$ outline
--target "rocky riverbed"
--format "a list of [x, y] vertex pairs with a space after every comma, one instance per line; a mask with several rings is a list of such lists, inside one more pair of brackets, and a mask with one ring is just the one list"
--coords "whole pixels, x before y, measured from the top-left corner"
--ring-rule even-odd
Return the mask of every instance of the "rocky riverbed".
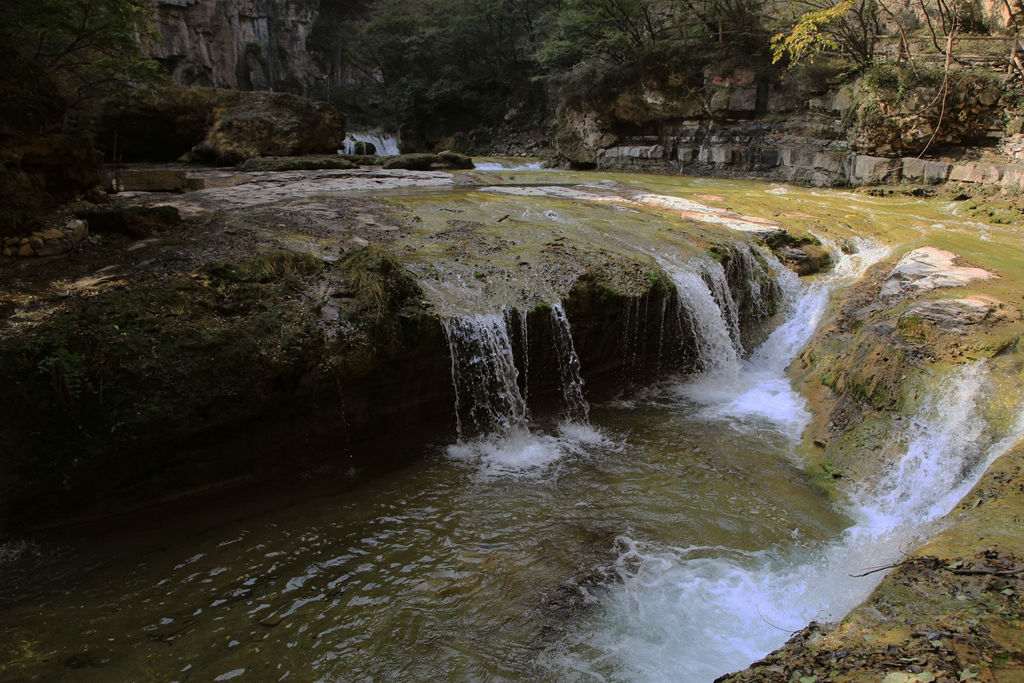
[[[825, 255], [885, 248], [893, 251], [836, 300], [824, 325], [790, 370], [814, 415], [799, 456], [826, 490], [870, 481], [902, 454], [905, 430], [947, 370], [981, 359], [995, 367], [985, 419], [1013, 435], [1020, 373], [1020, 237], [1017, 225], [977, 216], [974, 201], [818, 191], [764, 183], [532, 170], [421, 172], [395, 170], [241, 171], [187, 167], [192, 184], [176, 192], [121, 192], [104, 211], [172, 210], [180, 219], [120, 232], [94, 220], [80, 245], [57, 256], [3, 260], [9, 283], [0, 302], [0, 355], [4, 374], [2, 439], [14, 456], [2, 461], [4, 516], [12, 528], [86, 512], [102, 516], [190, 493], [233, 490], [275, 477], [282, 488], [297, 471], [332, 473], [336, 488], [355, 485], [410, 462], [409, 443], [451, 442], [474, 415], [460, 415], [451, 349], [456, 328], [450, 323], [512, 310], [523, 331], [510, 342], [529, 410], [537, 416], [566, 409], [553, 306], [565, 311], [588, 401], [600, 402], [674, 373], [701, 373], [707, 360], [682, 327], [665, 327], [682, 272], [704, 273], [710, 288], [719, 271], [735, 305], [736, 345], [753, 350], [773, 327], [780, 293], [758, 245], [765, 240], [796, 269]], [[810, 629], [740, 678], [870, 680], [879, 673], [967, 680], [1010, 680], [1022, 662], [1012, 635], [1019, 623], [1018, 450], [999, 458], [930, 544], [910, 554], [865, 604], [837, 627]], [[90, 219], [101, 207], [78, 205], [53, 224]], [[955, 584], [963, 599], [951, 607], [941, 596]], [[12, 652], [11, 671], [31, 665]]]

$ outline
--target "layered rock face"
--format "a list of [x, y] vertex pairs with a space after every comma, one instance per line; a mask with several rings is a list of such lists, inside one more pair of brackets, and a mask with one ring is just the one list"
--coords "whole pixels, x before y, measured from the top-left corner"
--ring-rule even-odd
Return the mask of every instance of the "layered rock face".
[[[819, 186], [890, 184], [904, 181], [932, 184], [951, 182], [995, 184], [1018, 189], [1024, 178], [1024, 167], [1013, 162], [1023, 157], [1019, 121], [1007, 128], [1002, 121], [1011, 116], [994, 81], [965, 72], [953, 75], [944, 102], [950, 113], [937, 122], [941, 93], [938, 86], [900, 85], [907, 76], [896, 70], [836, 87], [807, 76], [790, 85], [771, 84], [744, 68], [726, 72], [707, 71], [698, 96], [688, 95], [689, 109], [667, 95], [644, 92], [644, 98], [620, 96], [609, 106], [580, 102], [559, 112], [558, 153], [575, 167], [720, 176], [755, 176]], [[919, 158], [922, 152], [945, 153], [976, 145], [991, 145], [1001, 139], [1004, 164]], [[627, 99], [633, 106], [621, 106]]]
[[160, 35], [158, 40], [144, 39], [144, 51], [163, 63], [176, 83], [247, 90], [285, 90], [302, 93], [323, 78], [305, 45], [320, 11], [321, 0], [153, 0], [156, 10], [156, 27]]

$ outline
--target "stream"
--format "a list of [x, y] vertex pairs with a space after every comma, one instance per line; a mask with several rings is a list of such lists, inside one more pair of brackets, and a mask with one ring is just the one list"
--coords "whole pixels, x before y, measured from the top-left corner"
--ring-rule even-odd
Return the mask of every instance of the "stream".
[[830, 274], [806, 282], [773, 265], [786, 297], [786, 319], [758, 348], [742, 350], [726, 293], [663, 254], [658, 262], [672, 278], [701, 337], [699, 376], [673, 379], [602, 404], [587, 405], [565, 312], [552, 305], [565, 407], [559, 416], [533, 418], [516, 383], [517, 373], [505, 315], [450, 316], [446, 324], [461, 436], [457, 443], [425, 446], [417, 463], [342, 494], [318, 497], [254, 515], [229, 515], [187, 533], [159, 529], [102, 543], [10, 543], [0, 549], [0, 571], [8, 571], [0, 604], [0, 637], [22, 661], [21, 680], [301, 681], [452, 680], [709, 681], [764, 656], [811, 620], [837, 620], [866, 597], [884, 574], [850, 577], [897, 559], [963, 496], [987, 465], [1024, 432], [1022, 419], [1002, 436], [980, 417], [990, 389], [984, 361], [951, 373], [897, 437], [904, 454], [881, 484], [845, 489], [835, 499], [801, 466], [799, 439], [811, 413], [784, 373], [823, 315], [832, 293], [889, 252], [866, 240]]

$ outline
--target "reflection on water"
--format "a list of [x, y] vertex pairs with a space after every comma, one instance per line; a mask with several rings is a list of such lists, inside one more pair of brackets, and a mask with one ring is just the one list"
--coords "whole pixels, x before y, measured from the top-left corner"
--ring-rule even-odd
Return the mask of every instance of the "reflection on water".
[[[133, 553], [131, 539], [121, 539], [117, 556], [95, 558], [83, 549], [79, 563], [102, 562], [102, 566], [78, 581], [55, 587], [44, 600], [19, 603], [5, 611], [0, 638], [7, 643], [27, 641], [26, 651], [11, 653], [8, 672], [56, 681], [72, 671], [77, 680], [211, 680], [231, 674], [239, 680], [275, 680], [290, 672], [292, 680], [429, 679], [444, 671], [454, 679], [558, 677], [537, 668], [539, 653], [588, 609], [584, 601], [559, 599], [575, 579], [609, 571], [622, 535], [666, 546], [712, 546], [757, 553], [769, 546], [820, 542], [837, 534], [844, 521], [790, 462], [788, 440], [770, 431], [734, 430], [691, 418], [698, 411], [642, 405], [633, 409], [596, 407], [591, 428], [566, 426], [556, 435], [492, 442], [476, 457], [437, 456], [344, 497], [313, 500], [282, 512], [225, 526], [166, 548]], [[541, 458], [535, 467], [516, 469], [524, 451]]]

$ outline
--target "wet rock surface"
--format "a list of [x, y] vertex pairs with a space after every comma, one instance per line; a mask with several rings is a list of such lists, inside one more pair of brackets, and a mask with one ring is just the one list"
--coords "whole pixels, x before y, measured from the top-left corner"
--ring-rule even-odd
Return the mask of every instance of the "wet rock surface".
[[[947, 517], [942, 530], [925, 545], [892, 565], [873, 567], [866, 557], [864, 575], [890, 571], [869, 598], [838, 624], [814, 624], [794, 635], [784, 647], [739, 673], [722, 677], [720, 681], [969, 681], [1016, 681], [1024, 674], [1020, 639], [1024, 562], [1020, 552], [1024, 528], [1018, 522], [1024, 507], [1022, 452], [1018, 447], [996, 460], [976, 486]], [[887, 467], [899, 450], [890, 442], [893, 431], [911, 415], [942, 369], [983, 358], [1006, 359], [1021, 328], [1021, 310], [1016, 306], [977, 290], [997, 273], [963, 264], [955, 252], [923, 246], [908, 252], [894, 264], [879, 263], [845, 298], [831, 322], [824, 326], [797, 361], [805, 389], [820, 402], [821, 413], [811, 430], [822, 468], [862, 482]], [[936, 293], [951, 288], [972, 290], [956, 298]]]
[[[318, 443], [341, 441], [348, 454], [329, 466], [374, 473], [395, 464], [373, 453], [374, 435], [400, 429], [412, 441], [446, 434], [453, 428], [450, 368], [439, 318], [536, 307], [534, 330], [548, 330], [546, 303], [567, 300], [589, 386], [597, 397], [623, 386], [622, 364], [629, 360], [628, 382], [643, 382], [661, 361], [659, 341], [623, 357], [618, 337], [624, 325], [640, 329], [639, 306], [648, 311], [640, 336], [658, 340], [672, 288], [654, 259], [628, 242], [663, 239], [665, 220], [681, 227], [671, 244], [699, 262], [729, 264], [726, 281], [742, 305], [740, 319], [746, 327], [772, 313], [771, 282], [758, 282], [755, 295], [738, 248], [744, 236], [712, 222], [697, 230], [697, 224], [634, 208], [628, 214], [599, 202], [597, 207], [632, 232], [627, 240], [599, 235], [572, 217], [573, 201], [596, 193], [537, 198], [539, 212], [512, 209], [522, 198], [479, 193], [470, 201], [461, 188], [477, 178], [436, 171], [377, 170], [243, 171], [189, 168], [185, 179], [202, 181], [203, 189], [181, 192], [119, 192], [110, 207], [83, 209], [93, 241], [53, 263], [17, 258], [0, 328], [4, 403], [19, 408], [5, 412], [0, 434], [20, 456], [6, 465], [3, 498], [7, 518], [43, 520], [105, 501], [100, 510], [278, 472], [296, 447], [312, 453]], [[559, 390], [553, 370], [535, 373], [530, 394], [538, 409]], [[680, 346], [679, 370], [687, 368], [686, 329], [663, 337], [664, 349]], [[539, 337], [530, 341], [538, 370], [555, 362], [542, 354], [551, 344]], [[59, 428], [48, 428], [57, 413]]]

